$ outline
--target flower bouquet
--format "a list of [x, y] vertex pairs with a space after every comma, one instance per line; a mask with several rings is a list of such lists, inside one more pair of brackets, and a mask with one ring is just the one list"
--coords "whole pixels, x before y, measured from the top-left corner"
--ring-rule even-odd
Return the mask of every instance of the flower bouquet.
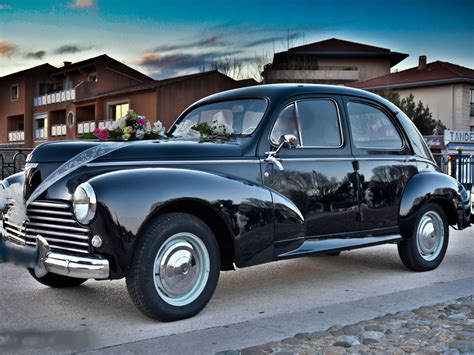
[[161, 122], [162, 121], [157, 121], [153, 124], [144, 116], [136, 114], [133, 110], [129, 110], [126, 115], [114, 122], [110, 128], [97, 128], [91, 133], [84, 134], [80, 139], [92, 139], [109, 140], [107, 139], [116, 140], [121, 140], [126, 141], [133, 140], [154, 139], [166, 136], [165, 135], [165, 128]]

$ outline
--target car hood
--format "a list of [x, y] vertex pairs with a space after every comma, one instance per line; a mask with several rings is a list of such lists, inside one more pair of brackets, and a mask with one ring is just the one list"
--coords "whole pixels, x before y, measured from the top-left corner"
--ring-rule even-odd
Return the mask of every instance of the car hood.
[[[126, 142], [122, 147], [100, 157], [94, 161], [133, 161], [176, 160], [193, 160], [205, 158], [242, 157], [242, 151], [240, 146], [236, 141], [231, 139], [223, 141], [200, 142], [196, 140], [180, 140], [168, 139], [166, 140], [157, 140]], [[57, 163], [64, 162], [70, 159], [86, 149], [91, 148], [100, 144], [113, 144], [118, 142], [111, 142], [89, 141], [80, 140], [80, 141], [47, 142], [37, 147], [31, 154], [29, 161], [31, 163]]]

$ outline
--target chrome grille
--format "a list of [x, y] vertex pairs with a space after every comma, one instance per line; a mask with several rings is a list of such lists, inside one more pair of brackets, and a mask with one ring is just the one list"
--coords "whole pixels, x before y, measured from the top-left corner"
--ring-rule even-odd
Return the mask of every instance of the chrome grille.
[[7, 238], [14, 242], [25, 245], [36, 246], [36, 237], [38, 234], [44, 237], [48, 242], [52, 249], [88, 254], [90, 253], [90, 230], [80, 225], [74, 218], [69, 204], [60, 202], [44, 201], [31, 202], [27, 209], [27, 214], [28, 220], [20, 227], [9, 222], [7, 216], [4, 216], [4, 227], [7, 232]]

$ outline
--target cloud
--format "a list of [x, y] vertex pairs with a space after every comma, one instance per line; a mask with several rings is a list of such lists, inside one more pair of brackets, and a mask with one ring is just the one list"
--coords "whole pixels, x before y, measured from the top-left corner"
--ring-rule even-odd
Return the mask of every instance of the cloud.
[[0, 57], [6, 57], [10, 58], [10, 57], [18, 52], [18, 47], [14, 44], [10, 42], [6, 41], [0, 41]]
[[6, 4], [0, 4], [0, 11], [3, 10], [11, 10], [12, 8], [10, 5]]
[[227, 42], [222, 40], [220, 35], [216, 35], [200, 40], [174, 44], [168, 45], [162, 45], [157, 47], [153, 49], [153, 52], [164, 52], [178, 50], [178, 49], [183, 50], [183, 49], [200, 48], [222, 47], [230, 44]]
[[95, 8], [96, 6], [95, 1], [93, 0], [74, 0], [73, 2], [69, 4], [69, 7], [75, 9], [82, 9]]
[[91, 47], [87, 47], [76, 45], [62, 45], [53, 52], [56, 54], [72, 54], [84, 51], [90, 49], [91, 49]]
[[139, 65], [147, 68], [155, 78], [165, 78], [174, 76], [184, 73], [182, 72], [197, 71], [201, 67], [208, 67], [213, 62], [218, 60], [223, 57], [235, 55], [242, 52], [237, 50], [236, 51], [228, 52], [213, 51], [204, 53], [193, 54], [184, 52], [173, 54], [163, 55], [155, 53], [147, 53], [136, 63]]
[[302, 37], [304, 33], [297, 32], [296, 33], [292, 33], [288, 36], [274, 36], [263, 38], [262, 38], [245, 43], [243, 45], [244, 48], [248, 48], [263, 45], [274, 43], [276, 43], [289, 40], [289, 41], [293, 41]]
[[38, 50], [40, 51], [26, 53], [25, 56], [25, 58], [34, 59], [41, 59], [45, 56], [46, 52], [47, 51], [42, 50]]

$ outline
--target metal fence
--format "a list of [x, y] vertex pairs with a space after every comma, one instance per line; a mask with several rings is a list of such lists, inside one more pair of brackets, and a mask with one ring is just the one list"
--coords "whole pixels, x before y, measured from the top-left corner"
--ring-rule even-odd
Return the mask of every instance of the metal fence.
[[445, 156], [447, 155], [437, 154], [435, 157], [437, 163], [440, 168], [447, 174], [454, 177], [468, 189], [470, 190], [474, 184], [474, 155], [460, 154]]
[[10, 175], [21, 171], [24, 167], [27, 155], [32, 151], [32, 148], [0, 148], [0, 179], [3, 179]]

